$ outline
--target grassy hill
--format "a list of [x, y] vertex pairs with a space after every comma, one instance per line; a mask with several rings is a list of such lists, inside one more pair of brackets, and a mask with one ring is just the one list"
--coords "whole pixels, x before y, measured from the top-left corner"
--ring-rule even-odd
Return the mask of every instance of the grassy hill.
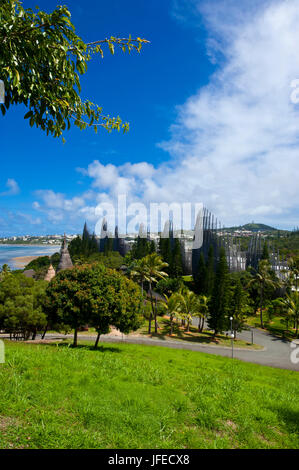
[[106, 343], [96, 351], [87, 346], [73, 349], [65, 345], [38, 345], [6, 342], [6, 364], [0, 364], [0, 448], [166, 448], [299, 448], [298, 426], [299, 406], [297, 396], [299, 381], [298, 373], [290, 371], [270, 368], [191, 351], [125, 344], [110, 345]]
[[267, 225], [258, 223], [249, 223], [242, 226], [242, 228], [246, 230], [257, 231], [276, 231], [277, 229]]
[[225, 230], [233, 231], [234, 230], [241, 230], [260, 231], [265, 231], [269, 232], [273, 231], [277, 231], [277, 229], [267, 225], [258, 223], [249, 223], [241, 226], [231, 227]]

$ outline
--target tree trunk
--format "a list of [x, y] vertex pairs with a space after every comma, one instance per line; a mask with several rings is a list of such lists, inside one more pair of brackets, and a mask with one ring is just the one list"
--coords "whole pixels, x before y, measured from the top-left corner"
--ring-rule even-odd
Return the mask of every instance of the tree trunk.
[[97, 336], [94, 347], [94, 349], [97, 349], [98, 344], [100, 337], [100, 333], [98, 333]]
[[155, 313], [154, 317], [155, 325], [155, 333], [158, 333], [158, 329], [157, 316], [157, 300], [155, 300]]
[[173, 318], [174, 317], [170, 316], [170, 335], [174, 334], [173, 333]]
[[149, 323], [148, 330], [148, 334], [151, 334], [151, 325], [152, 317], [152, 313], [150, 313]]
[[32, 335], [32, 340], [35, 340], [37, 332], [36, 330], [35, 330]]
[[151, 281], [149, 285], [150, 287], [150, 296], [151, 302], [152, 312], [150, 316], [149, 323], [149, 327], [148, 334], [151, 334], [151, 328], [152, 314], [155, 319], [155, 315], [153, 303], [152, 288]]
[[200, 333], [203, 331], [204, 323], [204, 317], [199, 319], [198, 330]]
[[77, 326], [74, 330], [74, 334], [73, 347], [77, 347], [77, 337], [78, 331]]
[[48, 324], [47, 324], [43, 333], [41, 339], [44, 339], [48, 329]]

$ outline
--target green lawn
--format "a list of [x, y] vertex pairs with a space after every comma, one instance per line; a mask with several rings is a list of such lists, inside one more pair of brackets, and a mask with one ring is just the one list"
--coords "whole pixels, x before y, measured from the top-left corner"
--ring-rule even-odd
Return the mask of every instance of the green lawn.
[[[145, 336], [159, 338], [157, 339], [179, 340], [206, 345], [231, 347], [231, 338], [223, 334], [218, 334], [215, 338], [212, 330], [204, 330], [200, 334], [197, 327], [190, 326], [190, 332], [186, 331], [185, 327], [180, 327], [180, 322], [174, 322], [173, 327], [173, 335], [170, 337], [170, 321], [168, 317], [164, 316], [165, 317], [156, 317], [159, 325], [158, 333], [154, 333], [154, 321], [152, 321], [152, 333], [148, 336], [148, 320], [145, 320], [143, 326], [136, 332]], [[238, 333], [237, 337], [234, 341], [234, 346], [238, 348], [255, 349], [262, 349], [262, 346], [238, 339]]]
[[86, 345], [73, 350], [66, 345], [40, 345], [6, 342], [6, 364], [0, 364], [0, 448], [276, 448], [298, 448], [299, 401], [298, 396], [299, 376], [296, 372], [265, 367], [191, 351], [125, 344], [110, 345], [106, 343], [96, 351]]
[[[291, 341], [296, 338], [295, 329], [291, 327], [293, 326], [292, 322], [289, 322], [288, 329], [287, 331], [286, 327], [286, 323], [284, 317], [275, 316], [269, 319], [267, 311], [265, 310], [263, 317], [264, 328], [274, 335]], [[259, 313], [254, 316], [250, 316], [246, 318], [246, 324], [253, 327], [261, 328], [260, 317]]]

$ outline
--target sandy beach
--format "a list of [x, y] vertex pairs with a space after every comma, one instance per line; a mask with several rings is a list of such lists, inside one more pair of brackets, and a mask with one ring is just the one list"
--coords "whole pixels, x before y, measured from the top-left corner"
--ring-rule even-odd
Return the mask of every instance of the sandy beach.
[[21, 269], [23, 268], [29, 263], [33, 260], [38, 258], [40, 256], [24, 256], [22, 257], [16, 257], [12, 258], [12, 261], [16, 268]]

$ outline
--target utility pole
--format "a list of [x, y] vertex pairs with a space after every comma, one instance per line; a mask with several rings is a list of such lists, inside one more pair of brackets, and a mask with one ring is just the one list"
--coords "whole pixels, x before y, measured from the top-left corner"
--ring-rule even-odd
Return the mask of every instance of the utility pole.
[[232, 360], [234, 357], [234, 340], [233, 325], [233, 317], [230, 317], [231, 327], [231, 339], [232, 355]]

